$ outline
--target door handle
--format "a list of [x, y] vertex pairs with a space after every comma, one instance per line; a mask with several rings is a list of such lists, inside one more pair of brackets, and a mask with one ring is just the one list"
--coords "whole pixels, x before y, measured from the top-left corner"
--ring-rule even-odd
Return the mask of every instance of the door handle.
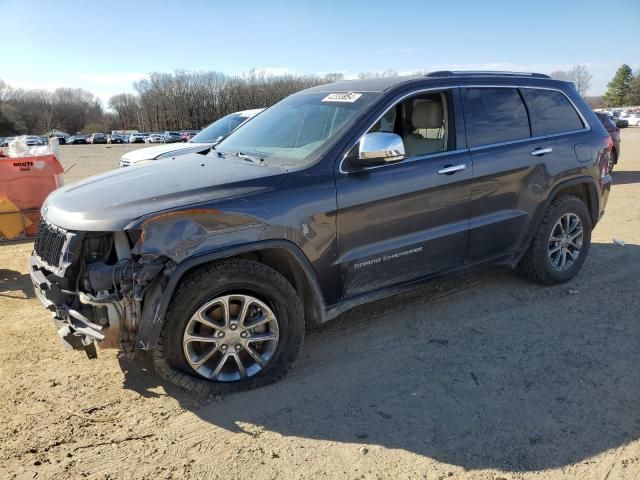
[[537, 148], [532, 151], [531, 150], [531, 155], [534, 156], [541, 156], [553, 152], [553, 149], [549, 147], [545, 148]]
[[466, 164], [460, 164], [456, 165], [448, 165], [441, 169], [436, 173], [440, 174], [445, 174], [449, 175], [462, 170], [466, 170]]

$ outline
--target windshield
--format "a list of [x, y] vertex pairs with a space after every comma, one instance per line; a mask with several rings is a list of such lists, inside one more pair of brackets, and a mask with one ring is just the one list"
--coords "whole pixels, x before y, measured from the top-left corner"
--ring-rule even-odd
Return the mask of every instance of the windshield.
[[227, 135], [238, 126], [249, 118], [236, 113], [232, 113], [216, 121], [205, 128], [199, 133], [193, 137], [190, 141], [194, 143], [214, 143], [218, 141], [223, 137]]
[[273, 160], [280, 161], [286, 165], [298, 165], [314, 159], [353, 123], [356, 116], [368, 108], [381, 94], [369, 92], [365, 93], [355, 93], [303, 92], [289, 97], [278, 103], [232, 134], [215, 147], [221, 153], [241, 153], [257, 157], [267, 161]]

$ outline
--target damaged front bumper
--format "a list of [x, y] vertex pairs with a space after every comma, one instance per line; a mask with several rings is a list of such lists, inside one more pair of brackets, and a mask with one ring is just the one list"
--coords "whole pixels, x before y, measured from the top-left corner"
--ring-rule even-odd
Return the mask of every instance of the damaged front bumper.
[[[97, 298], [81, 292], [72, 292], [61, 287], [59, 283], [55, 281], [55, 275], [51, 274], [40, 261], [34, 252], [29, 259], [29, 272], [36, 296], [45, 307], [51, 312], [58, 335], [66, 349], [84, 350], [91, 359], [97, 357], [96, 342], [100, 342], [101, 348], [118, 348], [119, 328], [122, 322], [122, 315], [111, 299]], [[96, 323], [70, 305], [74, 304], [74, 297], [78, 299], [81, 305], [89, 307], [105, 307], [107, 313], [105, 317], [99, 318], [101, 324]]]

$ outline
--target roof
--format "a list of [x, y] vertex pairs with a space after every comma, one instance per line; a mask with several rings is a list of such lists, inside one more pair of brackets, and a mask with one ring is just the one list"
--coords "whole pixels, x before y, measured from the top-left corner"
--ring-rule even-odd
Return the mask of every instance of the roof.
[[374, 92], [382, 92], [400, 84], [424, 79], [423, 75], [413, 75], [409, 76], [382, 77], [376, 78], [348, 80], [322, 85], [308, 89], [307, 92], [319, 92], [332, 91], [339, 92], [343, 91]]
[[49, 136], [54, 135], [58, 136], [62, 136], [66, 137], [70, 135], [69, 134], [63, 131], [56, 129], [54, 129], [50, 131], [44, 134], [44, 135]]
[[245, 110], [236, 112], [234, 113], [242, 117], [248, 117], [250, 118], [256, 115], [264, 110], [264, 108], [257, 108], [259, 109], [255, 109]]
[[306, 92], [342, 92], [346, 91], [369, 92], [383, 92], [401, 84], [416, 83], [420, 81], [440, 81], [450, 79], [496, 79], [507, 80], [515, 78], [524, 79], [537, 79], [550, 80], [550, 77], [544, 74], [524, 72], [479, 71], [439, 71], [425, 74], [405, 76], [384, 77], [365, 79], [348, 80], [322, 85], [308, 89]]

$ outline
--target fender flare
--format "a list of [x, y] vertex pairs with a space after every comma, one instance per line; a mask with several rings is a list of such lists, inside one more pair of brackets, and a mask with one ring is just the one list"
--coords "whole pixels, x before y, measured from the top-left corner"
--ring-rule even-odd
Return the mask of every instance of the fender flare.
[[304, 275], [317, 309], [316, 322], [321, 323], [327, 320], [327, 310], [321, 288], [316, 273], [308, 259], [298, 246], [287, 240], [263, 240], [206, 252], [190, 257], [179, 263], [171, 273], [163, 278], [164, 286], [156, 285], [155, 289], [150, 290], [150, 298], [152, 305], [145, 305], [137, 337], [137, 345], [146, 350], [155, 348], [157, 344], [165, 319], [167, 310], [176, 289], [185, 274], [191, 270], [205, 264], [242, 254], [256, 252], [269, 249], [283, 249], [294, 258]]

